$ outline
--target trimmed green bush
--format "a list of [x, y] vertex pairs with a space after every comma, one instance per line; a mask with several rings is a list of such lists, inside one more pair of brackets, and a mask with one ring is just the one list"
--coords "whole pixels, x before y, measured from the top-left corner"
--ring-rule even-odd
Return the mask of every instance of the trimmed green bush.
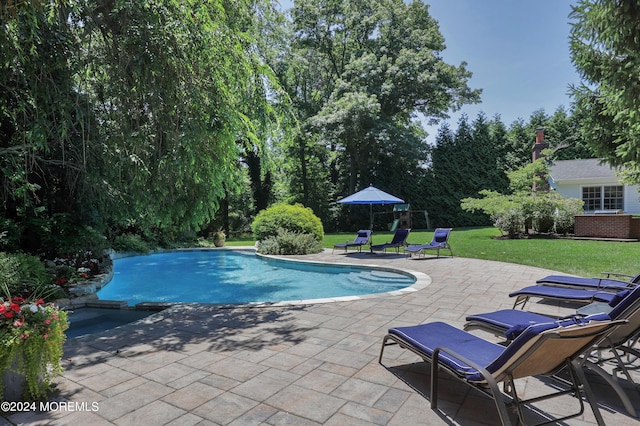
[[321, 220], [314, 214], [312, 210], [299, 204], [292, 205], [280, 203], [259, 212], [252, 224], [252, 228], [254, 237], [257, 241], [262, 241], [270, 237], [277, 237], [280, 230], [284, 230], [299, 234], [312, 234], [319, 243], [324, 239], [324, 232]]
[[269, 255], [301, 255], [321, 252], [323, 249], [322, 243], [316, 239], [315, 235], [309, 234], [302, 234], [281, 229], [276, 236], [270, 236], [260, 242], [258, 249], [258, 253]]

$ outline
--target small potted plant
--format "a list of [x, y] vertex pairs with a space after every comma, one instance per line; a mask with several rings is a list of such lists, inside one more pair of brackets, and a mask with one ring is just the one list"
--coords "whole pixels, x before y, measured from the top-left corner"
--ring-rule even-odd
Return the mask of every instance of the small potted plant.
[[0, 349], [0, 400], [37, 400], [45, 397], [52, 384], [53, 379], [63, 370], [61, 363], [64, 342], [66, 338], [65, 331], [68, 326], [67, 313], [52, 303], [45, 303], [42, 299], [28, 298], [10, 295], [7, 285], [0, 285]]
[[226, 236], [223, 230], [219, 230], [217, 231], [216, 231], [213, 237], [213, 241], [215, 246], [218, 247], [223, 247], [225, 243], [226, 239]]

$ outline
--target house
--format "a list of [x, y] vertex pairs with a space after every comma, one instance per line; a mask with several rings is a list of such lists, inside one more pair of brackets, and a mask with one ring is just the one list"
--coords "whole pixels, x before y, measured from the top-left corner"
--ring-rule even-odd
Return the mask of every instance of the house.
[[[640, 241], [640, 217], [634, 216], [640, 214], [640, 194], [636, 185], [624, 184], [609, 165], [601, 163], [600, 159], [580, 159], [578, 160], [558, 160], [551, 163], [549, 172], [548, 187], [532, 189], [553, 190], [565, 198], [576, 198], [584, 201], [584, 214], [575, 216], [574, 229], [575, 238], [585, 238], [608, 239], [627, 241]], [[532, 159], [544, 158], [544, 151], [549, 145], [544, 139], [544, 128], [536, 130], [536, 142], [532, 149]]]
[[620, 180], [613, 169], [608, 164], [602, 164], [600, 159], [581, 159], [579, 160], [560, 160], [552, 162], [550, 166], [549, 186], [565, 198], [577, 198], [584, 201], [584, 210], [586, 214], [610, 212], [633, 214], [640, 214], [640, 194], [637, 186], [624, 184]]

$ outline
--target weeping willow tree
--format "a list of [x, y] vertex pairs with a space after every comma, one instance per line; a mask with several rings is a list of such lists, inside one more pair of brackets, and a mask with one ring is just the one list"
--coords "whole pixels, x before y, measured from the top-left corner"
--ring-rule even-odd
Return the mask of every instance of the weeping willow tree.
[[269, 69], [264, 66], [256, 48], [257, 26], [271, 11], [270, 1], [250, 0], [175, 1], [171, 0], [42, 0], [38, 2], [11, 2], [3, 4], [0, 27], [0, 157], [4, 218], [20, 224], [24, 234], [37, 233], [59, 215], [84, 224], [131, 223], [143, 228], [197, 228], [208, 222], [219, 207], [219, 200], [236, 187], [239, 155], [249, 146], [261, 147], [271, 123], [277, 120], [271, 104], [277, 89]]

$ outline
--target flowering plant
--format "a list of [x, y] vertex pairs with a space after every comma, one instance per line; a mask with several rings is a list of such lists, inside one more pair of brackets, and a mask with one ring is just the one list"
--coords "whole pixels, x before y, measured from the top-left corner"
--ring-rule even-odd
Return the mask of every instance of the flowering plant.
[[[53, 378], [62, 371], [61, 361], [62, 355], [62, 346], [66, 338], [65, 331], [68, 325], [66, 312], [61, 310], [54, 304], [46, 303], [41, 299], [31, 300], [18, 296], [11, 296], [6, 286], [2, 286], [6, 296], [0, 298], [0, 374], [10, 371], [24, 376], [26, 384], [24, 396], [29, 399], [38, 399], [46, 395], [46, 391], [50, 388]], [[0, 399], [3, 395], [2, 383], [0, 382]]]
[[53, 279], [53, 283], [61, 288], [65, 292], [76, 283], [88, 280], [100, 272], [100, 261], [93, 256], [92, 252], [84, 252], [75, 256], [58, 257], [48, 262], [55, 267], [55, 275]]

